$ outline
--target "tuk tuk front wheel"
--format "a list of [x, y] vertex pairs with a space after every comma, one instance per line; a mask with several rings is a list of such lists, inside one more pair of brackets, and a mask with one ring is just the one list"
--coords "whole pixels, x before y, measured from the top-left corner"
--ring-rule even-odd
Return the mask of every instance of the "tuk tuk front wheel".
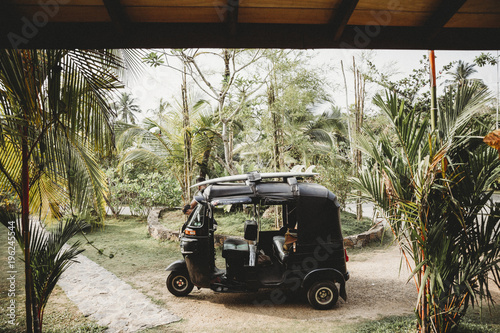
[[188, 274], [184, 272], [180, 272], [172, 271], [166, 281], [166, 285], [169, 292], [178, 297], [187, 296], [192, 290], [194, 286], [190, 280]]
[[325, 310], [330, 309], [337, 303], [339, 295], [338, 289], [333, 281], [324, 280], [316, 282], [311, 285], [307, 292], [307, 298], [311, 306], [319, 310]]

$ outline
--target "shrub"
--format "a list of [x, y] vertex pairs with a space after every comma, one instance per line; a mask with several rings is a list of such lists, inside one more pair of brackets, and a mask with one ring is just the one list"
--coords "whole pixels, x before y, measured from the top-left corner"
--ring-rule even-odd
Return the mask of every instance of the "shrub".
[[108, 171], [108, 176], [110, 188], [110, 204], [118, 214], [122, 207], [129, 206], [132, 215], [147, 215], [152, 207], [163, 206], [172, 207], [179, 206], [181, 201], [181, 191], [175, 179], [169, 177], [157, 172], [146, 174], [137, 174], [137, 178], [129, 178], [127, 175], [121, 178], [112, 171]]

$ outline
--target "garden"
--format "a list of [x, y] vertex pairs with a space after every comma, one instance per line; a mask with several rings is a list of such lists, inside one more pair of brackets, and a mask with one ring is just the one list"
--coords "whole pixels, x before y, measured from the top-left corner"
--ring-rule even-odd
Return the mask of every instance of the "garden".
[[[296, 330], [346, 332], [494, 332], [500, 330], [499, 309], [490, 305], [500, 300], [500, 208], [495, 199], [500, 171], [498, 121], [495, 117], [494, 98], [485, 83], [473, 76], [476, 66], [494, 65], [498, 59], [484, 54], [475, 65], [459, 61], [445, 65], [438, 73], [445, 84], [438, 93], [435, 86], [428, 88], [429, 58], [424, 58], [407, 78], [395, 79], [361, 55], [347, 70], [311, 65], [312, 51], [219, 49], [214, 50], [179, 49], [173, 50], [0, 50], [0, 219], [2, 223], [2, 264], [15, 265], [2, 273], [1, 315], [9, 315], [9, 305], [15, 302], [16, 325], [1, 322], [0, 331], [71, 332], [100, 332], [106, 329], [82, 315], [56, 284], [61, 275], [80, 252], [150, 298], [152, 302], [180, 317], [181, 321], [146, 331], [224, 331], [237, 327], [254, 330], [289, 331], [291, 324]], [[279, 304], [268, 305], [272, 291], [264, 290], [250, 294], [217, 294], [202, 288], [183, 298], [175, 298], [165, 290], [166, 266], [182, 257], [178, 242], [154, 240], [147, 231], [146, 218], [157, 207], [167, 208], [160, 221], [167, 229], [178, 230], [187, 219], [180, 210], [192, 202], [196, 177], [210, 179], [255, 171], [274, 172], [313, 168], [318, 174], [313, 180], [337, 195], [344, 237], [370, 230], [374, 216], [363, 219], [363, 204], [370, 203], [387, 229], [382, 240], [349, 252], [348, 268], [353, 276], [346, 285], [349, 298], [330, 311], [308, 309], [301, 298], [290, 294]], [[168, 69], [180, 76], [179, 95], [162, 98], [155, 109], [141, 110], [131, 93], [123, 90], [124, 58], [150, 70]], [[241, 235], [248, 212], [243, 209], [216, 210], [217, 234]], [[280, 230], [285, 220], [270, 211], [262, 220], [261, 230]], [[331, 89], [354, 93], [351, 103], [337, 104], [332, 97]], [[17, 290], [9, 294], [8, 272], [15, 270]], [[343, 78], [344, 85], [330, 85], [332, 72]], [[224, 267], [218, 247], [216, 265]], [[348, 88], [346, 72], [353, 77]]]

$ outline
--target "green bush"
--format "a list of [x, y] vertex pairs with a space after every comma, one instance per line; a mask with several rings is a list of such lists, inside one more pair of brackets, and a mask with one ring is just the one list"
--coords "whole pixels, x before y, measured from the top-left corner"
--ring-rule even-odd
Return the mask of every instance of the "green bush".
[[156, 172], [145, 174], [141, 173], [137, 174], [135, 178], [131, 178], [127, 175], [120, 177], [111, 170], [108, 173], [110, 192], [110, 205], [119, 213], [120, 208], [126, 206], [130, 208], [132, 215], [147, 215], [153, 207], [161, 206], [172, 207], [179, 206], [181, 202], [181, 190], [176, 180], [171, 177]]

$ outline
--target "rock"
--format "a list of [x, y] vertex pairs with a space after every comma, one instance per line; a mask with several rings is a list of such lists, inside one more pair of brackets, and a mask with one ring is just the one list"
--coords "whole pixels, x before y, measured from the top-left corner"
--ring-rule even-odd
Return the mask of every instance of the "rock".
[[351, 236], [347, 236], [349, 237], [344, 238], [344, 247], [347, 248], [353, 248], [354, 246], [354, 242]]

